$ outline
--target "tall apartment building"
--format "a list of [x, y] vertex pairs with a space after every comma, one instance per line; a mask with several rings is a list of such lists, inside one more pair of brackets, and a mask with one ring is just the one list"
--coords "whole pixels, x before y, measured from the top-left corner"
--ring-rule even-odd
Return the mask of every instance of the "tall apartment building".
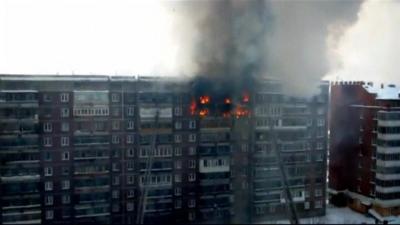
[[365, 213], [369, 212], [377, 218], [393, 215], [399, 215], [400, 177], [399, 172], [400, 160], [400, 89], [393, 84], [389, 85], [358, 82], [340, 82], [331, 84], [331, 108], [329, 166], [329, 189], [332, 203], [340, 205], [347, 205], [357, 211]]
[[[4, 224], [23, 223], [65, 224], [70, 223], [136, 223], [144, 203], [144, 222], [205, 223], [245, 223], [288, 218], [286, 199], [275, 152], [280, 151], [285, 167], [296, 210], [300, 218], [325, 214], [325, 203], [327, 132], [326, 125], [328, 85], [321, 85], [321, 93], [308, 99], [285, 96], [278, 80], [268, 79], [258, 81], [251, 90], [232, 97], [238, 99], [240, 107], [227, 114], [210, 111], [201, 111], [200, 106], [206, 108], [215, 104], [213, 99], [202, 106], [198, 104], [190, 83], [172, 78], [136, 77], [0, 75], [0, 157], [1, 161], [0, 200], [1, 213], [0, 222]], [[276, 146], [270, 144], [275, 136]]]

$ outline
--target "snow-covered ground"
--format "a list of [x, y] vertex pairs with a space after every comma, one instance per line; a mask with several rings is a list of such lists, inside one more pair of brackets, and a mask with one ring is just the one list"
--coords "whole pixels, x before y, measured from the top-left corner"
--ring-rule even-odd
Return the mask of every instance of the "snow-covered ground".
[[[375, 224], [375, 220], [371, 217], [367, 217], [367, 216], [356, 212], [346, 207], [340, 208], [335, 207], [331, 205], [327, 205], [326, 215], [322, 217], [317, 217], [304, 219], [300, 219], [300, 224], [363, 224], [361, 223], [368, 224]], [[265, 223], [280, 224], [289, 224], [289, 220], [282, 220], [278, 221], [265, 221]]]

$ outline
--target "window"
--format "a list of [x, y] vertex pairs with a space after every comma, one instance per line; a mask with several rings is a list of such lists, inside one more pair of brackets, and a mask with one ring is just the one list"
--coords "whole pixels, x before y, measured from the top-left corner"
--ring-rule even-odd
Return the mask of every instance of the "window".
[[132, 106], [130, 107], [128, 107], [127, 110], [127, 115], [129, 116], [133, 116], [134, 114], [134, 107]]
[[68, 102], [69, 100], [69, 93], [62, 93], [60, 96], [61, 103], [62, 102]]
[[70, 172], [69, 167], [65, 166], [63, 167], [62, 168], [62, 175], [69, 175], [69, 170]]
[[119, 204], [118, 203], [114, 203], [112, 206], [112, 212], [119, 212], [120, 208]]
[[69, 146], [69, 137], [61, 137], [61, 146]]
[[127, 129], [130, 130], [134, 129], [134, 121], [128, 121], [127, 125]]
[[128, 175], [127, 178], [127, 184], [134, 184], [134, 175]]
[[181, 183], [181, 174], [175, 174], [174, 178], [175, 177], [174, 181], [175, 179], [175, 182], [179, 183], [180, 181]]
[[133, 190], [128, 190], [127, 193], [127, 198], [133, 198], [135, 195], [135, 191]]
[[70, 202], [70, 195], [63, 195], [62, 198], [62, 204], [69, 204]]
[[69, 117], [69, 108], [62, 108], [61, 111], [61, 117], [64, 118]]
[[195, 199], [189, 199], [188, 203], [188, 207], [190, 208], [194, 208], [196, 204], [196, 203]]
[[316, 154], [316, 161], [319, 162], [323, 161], [323, 153], [320, 153]]
[[194, 160], [189, 160], [189, 168], [196, 168], [196, 161]]
[[269, 208], [269, 212], [271, 213], [275, 213], [276, 209], [276, 206], [274, 205], [270, 205]]
[[318, 197], [322, 196], [322, 194], [323, 194], [321, 189], [319, 188], [317, 189], [315, 189], [315, 196]]
[[127, 211], [133, 211], [134, 209], [134, 203], [130, 202], [128, 202], [127, 205]]
[[127, 157], [134, 157], [134, 149], [133, 148], [129, 148], [128, 150], [127, 148]]
[[62, 211], [62, 217], [65, 218], [70, 218], [71, 216], [71, 210], [68, 208], [64, 208]]
[[189, 212], [188, 216], [188, 220], [190, 221], [194, 221], [195, 219], [195, 212]]
[[49, 181], [46, 181], [45, 184], [45, 191], [49, 191], [53, 190], [53, 182]]
[[115, 176], [114, 178], [113, 176], [112, 183], [114, 185], [119, 185], [120, 183], [120, 177], [119, 176]]
[[322, 208], [323, 202], [322, 204], [322, 200], [318, 200], [316, 201], [315, 202], [315, 208]]
[[120, 143], [120, 137], [116, 135], [112, 135], [112, 142], [113, 144], [117, 144]]
[[196, 148], [192, 146], [190, 147], [189, 148], [189, 155], [195, 155], [196, 153]]
[[120, 122], [118, 121], [112, 121], [112, 129], [115, 130], [119, 130], [120, 128]]
[[65, 180], [61, 181], [61, 186], [62, 190], [66, 190], [70, 189], [70, 181], [68, 180]]
[[45, 196], [45, 205], [53, 205], [53, 196]]
[[182, 136], [178, 134], [177, 133], [174, 137], [175, 143], [180, 143], [182, 140]]
[[175, 150], [175, 156], [181, 156], [182, 154], [182, 149], [180, 147], [176, 147]]
[[194, 120], [190, 120], [189, 123], [189, 128], [191, 129], [195, 129], [196, 127], [196, 121]]
[[177, 199], [175, 202], [175, 209], [180, 209], [182, 206], [182, 200], [181, 199]]
[[189, 173], [188, 178], [189, 182], [192, 182], [196, 180], [196, 174], [194, 173]]
[[310, 202], [305, 202], [304, 205], [304, 209], [307, 209], [305, 210], [310, 209]]
[[260, 215], [264, 214], [264, 209], [266, 209], [262, 206], [256, 206], [256, 215]]
[[47, 161], [52, 161], [52, 156], [50, 152], [45, 152], [44, 155], [44, 160]]
[[52, 97], [48, 94], [43, 94], [43, 101], [46, 102], [51, 102], [52, 101]]
[[182, 191], [180, 187], [176, 187], [175, 190], [175, 194], [176, 196], [180, 196], [182, 193], [181, 194]]
[[111, 101], [112, 99], [112, 102], [119, 102], [120, 98], [120, 95], [117, 93], [112, 93], [111, 99], [112, 97]]
[[180, 160], [176, 160], [175, 163], [175, 169], [181, 169], [182, 165], [182, 164]]
[[46, 132], [51, 132], [52, 130], [52, 124], [48, 122], [47, 122], [43, 124], [43, 131]]
[[112, 111], [112, 115], [116, 117], [118, 117], [120, 114], [120, 108], [113, 108]]
[[248, 145], [246, 144], [242, 144], [241, 147], [242, 152], [247, 152], [248, 150]]
[[188, 141], [191, 142], [195, 142], [196, 140], [196, 134], [189, 134], [189, 136]]
[[180, 121], [176, 121], [175, 124], [175, 128], [176, 130], [180, 130], [182, 127], [182, 122]]
[[307, 190], [305, 190], [305, 198], [309, 198], [310, 196], [310, 192]]
[[119, 171], [120, 170], [119, 167], [118, 163], [112, 163], [112, 171]]
[[67, 122], [62, 122], [61, 125], [61, 131], [64, 132], [68, 132], [69, 130], [69, 123]]
[[317, 121], [317, 125], [320, 126], [324, 126], [325, 124], [325, 120], [323, 118], [319, 118]]
[[118, 190], [113, 190], [112, 193], [112, 198], [114, 199], [118, 199], [120, 194]]
[[248, 188], [248, 183], [246, 181], [242, 181], [242, 189], [244, 190]]
[[45, 171], [44, 169], [45, 173], [45, 176], [52, 176], [53, 174], [53, 172], [52, 167], [45, 167]]
[[43, 142], [44, 146], [48, 147], [52, 146], [52, 141], [51, 137], [44, 137]]
[[53, 210], [46, 210], [46, 219], [49, 220], [53, 219], [54, 218], [54, 214]]
[[63, 152], [62, 155], [62, 160], [69, 160], [70, 156], [69, 157], [69, 152], [65, 151], [67, 152]]
[[321, 142], [317, 142], [317, 149], [323, 149], [323, 144]]
[[182, 108], [180, 107], [175, 107], [174, 110], [174, 115], [177, 116], [181, 116], [182, 114]]
[[134, 142], [134, 136], [132, 135], [127, 135], [126, 138], [127, 138], [126, 141], [127, 144], [133, 144]]
[[128, 161], [126, 164], [126, 165], [127, 170], [131, 171], [129, 170], [134, 170], [134, 162], [132, 161]]

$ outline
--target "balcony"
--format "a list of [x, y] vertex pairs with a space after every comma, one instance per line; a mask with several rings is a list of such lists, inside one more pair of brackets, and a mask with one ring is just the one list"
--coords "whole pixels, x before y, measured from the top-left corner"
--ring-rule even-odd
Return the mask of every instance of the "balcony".
[[91, 186], [75, 187], [74, 192], [76, 194], [86, 193], [99, 192], [109, 191], [110, 187], [110, 185], [100, 185], [96, 186]]
[[378, 133], [377, 138], [383, 140], [400, 140], [400, 133], [398, 134], [386, 134]]
[[2, 175], [1, 180], [3, 183], [14, 182], [31, 182], [39, 181], [40, 179], [40, 175], [38, 174], [36, 175], [30, 175], [12, 176], [3, 176]]

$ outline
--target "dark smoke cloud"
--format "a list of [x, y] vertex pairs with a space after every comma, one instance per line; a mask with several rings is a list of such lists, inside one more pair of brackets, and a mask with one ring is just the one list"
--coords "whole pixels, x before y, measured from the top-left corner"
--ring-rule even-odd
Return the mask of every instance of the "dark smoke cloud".
[[326, 41], [329, 25], [340, 22], [344, 24], [351, 23], [356, 17], [361, 1], [293, 1], [235, 0], [209, 0], [207, 1], [185, 1], [169, 2], [165, 4], [175, 17], [176, 34], [184, 53], [181, 58], [184, 66], [191, 68], [185, 71], [189, 71], [196, 77], [209, 78], [214, 81], [215, 89], [229, 89], [233, 91], [251, 84], [252, 78], [266, 76], [280, 78], [284, 83], [285, 90], [293, 94], [307, 95], [315, 91], [318, 83], [328, 70], [328, 64], [326, 58]]

